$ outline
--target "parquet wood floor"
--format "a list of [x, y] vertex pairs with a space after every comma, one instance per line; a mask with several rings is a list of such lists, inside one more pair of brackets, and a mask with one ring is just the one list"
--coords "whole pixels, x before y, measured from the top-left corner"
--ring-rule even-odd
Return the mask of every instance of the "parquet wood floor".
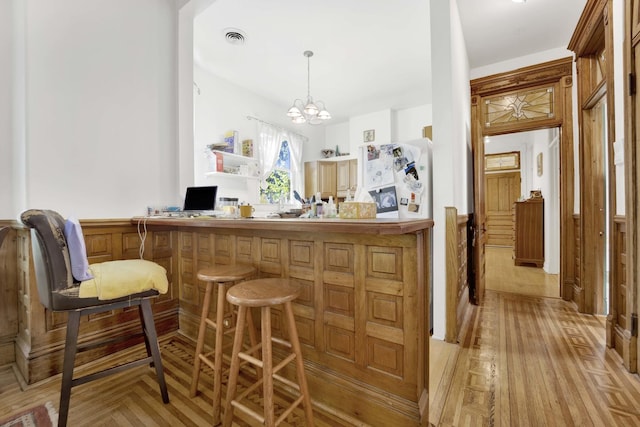
[[[640, 377], [626, 372], [618, 355], [606, 347], [604, 325], [601, 318], [577, 313], [573, 305], [558, 298], [528, 295], [492, 290], [487, 282], [486, 298], [482, 305], [472, 307], [471, 324], [457, 350], [457, 360], [446, 389], [430, 389], [432, 396], [445, 393], [444, 403], [430, 405], [430, 421], [438, 426], [640, 426]], [[550, 285], [522, 282], [517, 285], [528, 292], [540, 288], [543, 295], [553, 290], [553, 277]], [[499, 268], [507, 274], [515, 274], [502, 263]]]
[[[164, 405], [161, 400], [154, 370], [144, 366], [74, 388], [72, 393], [68, 427], [143, 426], [147, 427], [202, 426], [212, 425], [211, 405], [213, 388], [212, 373], [209, 367], [205, 367], [200, 377], [199, 394], [194, 398], [189, 397], [194, 345], [190, 340], [176, 334], [160, 338], [160, 343], [164, 369], [171, 403]], [[22, 391], [11, 366], [0, 368], [0, 419], [49, 400], [58, 409], [60, 379], [59, 375], [31, 386]], [[105, 364], [118, 364], [144, 353], [144, 346], [140, 345], [130, 350], [119, 352], [109, 360], [102, 359], [77, 369], [77, 373], [84, 374]], [[340, 422], [329, 415], [314, 409], [314, 423], [318, 427], [343, 426]], [[305, 423], [303, 410], [297, 407], [281, 426], [286, 427], [303, 427]], [[234, 426], [254, 426], [257, 422], [240, 417], [234, 420]], [[284, 410], [283, 396], [276, 393], [276, 414]], [[244, 390], [250, 379], [242, 377], [238, 388], [239, 393]], [[257, 394], [251, 397], [254, 404], [260, 404], [260, 398]]]

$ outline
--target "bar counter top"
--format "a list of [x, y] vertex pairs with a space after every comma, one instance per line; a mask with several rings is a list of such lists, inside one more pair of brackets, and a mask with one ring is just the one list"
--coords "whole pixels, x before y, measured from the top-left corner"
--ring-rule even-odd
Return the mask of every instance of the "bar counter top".
[[188, 227], [207, 227], [223, 229], [270, 230], [277, 230], [298, 232], [329, 232], [382, 235], [394, 235], [412, 233], [434, 227], [432, 219], [401, 219], [389, 218], [367, 219], [311, 218], [240, 218], [236, 219], [202, 216], [188, 218], [176, 217], [134, 217], [132, 221], [134, 225], [143, 224], [157, 226]]

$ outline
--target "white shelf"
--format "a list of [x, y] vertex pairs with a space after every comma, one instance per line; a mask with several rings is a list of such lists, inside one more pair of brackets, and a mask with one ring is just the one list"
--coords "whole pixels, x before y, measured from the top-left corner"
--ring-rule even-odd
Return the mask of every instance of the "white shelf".
[[259, 177], [255, 176], [252, 176], [236, 174], [224, 172], [212, 171], [210, 171], [205, 173], [206, 177], [212, 176], [230, 178], [234, 178], [232, 177], [243, 179], [255, 180], [259, 180]]
[[224, 157], [224, 164], [227, 166], [231, 166], [233, 167], [253, 163], [257, 164], [257, 159], [252, 157], [248, 157], [227, 152], [215, 150], [211, 150], [215, 153], [221, 153]]
[[219, 154], [223, 156], [223, 167], [225, 171], [209, 171], [205, 173], [206, 176], [227, 177], [231, 178], [232, 177], [243, 179], [259, 180], [259, 176], [242, 174], [238, 173], [241, 166], [249, 166], [248, 168], [249, 172], [255, 172], [258, 168], [258, 160], [254, 158], [216, 150], [212, 150], [214, 154]]

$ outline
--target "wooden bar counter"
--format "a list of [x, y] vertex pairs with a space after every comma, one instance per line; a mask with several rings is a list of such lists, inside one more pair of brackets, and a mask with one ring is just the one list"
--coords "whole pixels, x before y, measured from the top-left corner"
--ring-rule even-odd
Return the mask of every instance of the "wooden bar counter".
[[[195, 341], [205, 285], [195, 277], [199, 269], [214, 264], [242, 263], [254, 265], [260, 277], [287, 277], [295, 279], [304, 289], [293, 305], [313, 404], [318, 409], [335, 415], [347, 425], [396, 426], [428, 426], [429, 314], [431, 220], [253, 219], [198, 218], [146, 218], [91, 220], [81, 221], [90, 263], [116, 259], [138, 258], [140, 252], [167, 268], [170, 285], [169, 292], [155, 301], [154, 310], [159, 334], [177, 331]], [[31, 384], [60, 372], [66, 322], [64, 316], [46, 311], [38, 301], [30, 249], [30, 236], [27, 229], [16, 226], [15, 242], [17, 263], [18, 331], [15, 348], [16, 364], [26, 383]], [[82, 320], [81, 337], [116, 335], [123, 329], [136, 327], [131, 311], [124, 310], [107, 316]], [[275, 336], [282, 333], [281, 313], [274, 310], [272, 322]], [[90, 361], [106, 353], [89, 352], [79, 357], [79, 364]], [[284, 376], [295, 376], [293, 369]]]
[[[204, 286], [195, 279], [198, 269], [214, 263], [246, 263], [256, 266], [260, 277], [287, 277], [295, 279], [303, 288], [302, 296], [295, 301], [294, 308], [313, 404], [344, 419], [345, 424], [384, 426], [416, 426], [428, 424], [428, 371], [430, 258], [431, 220], [251, 219], [214, 219], [203, 217], [184, 219], [133, 219], [144, 222], [148, 230], [172, 228], [177, 235], [177, 275], [180, 299], [179, 323], [181, 332], [195, 340]], [[280, 313], [275, 312], [272, 326], [277, 334], [281, 324]]]

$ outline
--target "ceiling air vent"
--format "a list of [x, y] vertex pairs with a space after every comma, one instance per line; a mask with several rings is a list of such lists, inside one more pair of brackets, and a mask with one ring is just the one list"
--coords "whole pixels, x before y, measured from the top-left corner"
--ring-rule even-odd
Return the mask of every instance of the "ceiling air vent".
[[223, 32], [227, 42], [234, 45], [242, 45], [246, 42], [246, 37], [245, 33], [241, 30], [234, 28], [226, 28]]

